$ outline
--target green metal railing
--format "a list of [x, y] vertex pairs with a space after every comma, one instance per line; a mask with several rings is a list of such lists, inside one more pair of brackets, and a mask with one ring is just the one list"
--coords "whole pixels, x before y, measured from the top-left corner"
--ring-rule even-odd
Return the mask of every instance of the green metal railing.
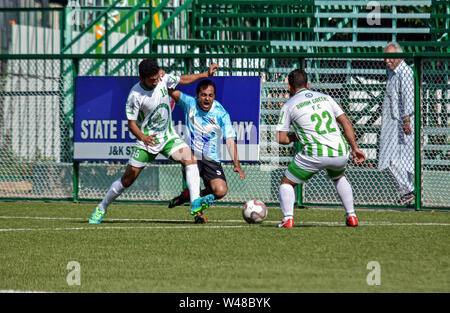
[[[105, 9], [103, 9], [101, 13], [88, 25], [73, 39], [66, 45], [63, 42], [63, 47], [61, 51], [61, 53], [63, 53], [68, 52], [71, 47], [77, 42], [81, 40], [88, 32], [92, 32], [95, 25], [105, 18], [110, 11], [115, 8], [118, 3], [122, 1], [120, 0], [114, 0], [114, 1], [110, 6]], [[88, 8], [90, 12], [91, 10], [92, 12], [93, 8]], [[99, 46], [100, 42], [96, 45]], [[107, 22], [105, 22], [106, 26]], [[62, 28], [65, 29], [65, 27]]]
[[[138, 0], [128, 1], [133, 6], [123, 7], [120, 0], [114, 0], [104, 7], [0, 9], [0, 16], [4, 16], [2, 29], [13, 29], [17, 48], [5, 53], [41, 53], [45, 54], [60, 53], [93, 53], [101, 54], [142, 53], [156, 52], [159, 47], [167, 47], [188, 45], [206, 52], [285, 52], [341, 53], [346, 52], [382, 52], [386, 42], [394, 40], [401, 42], [406, 52], [449, 52], [450, 0], [434, 0], [376, 1], [380, 6], [374, 14], [374, 7], [367, 7], [368, 1], [340, 1], [331, 3], [327, 1], [299, 1], [289, 0], [269, 1], [259, 0], [253, 1], [226, 0], [222, 1], [202, 0], [185, 0], [177, 7], [172, 7], [168, 0], [156, 1], [154, 7], [149, 5], [149, 0]], [[93, 40], [96, 27], [103, 27], [104, 35]], [[380, 25], [368, 25], [373, 15], [378, 18]], [[44, 42], [49, 41], [49, 47], [39, 48], [42, 43], [35, 38], [42, 38]], [[111, 12], [116, 12], [119, 21], [111, 22]], [[72, 18], [81, 21], [75, 25], [69, 25]], [[129, 42], [137, 36], [142, 36], [142, 41]], [[152, 16], [161, 17], [157, 26]], [[115, 35], [120, 35], [114, 43], [110, 42]], [[209, 39], [209, 45], [203, 43]]]
[[[269, 51], [280, 52], [288, 51], [299, 52], [382, 52], [387, 41], [401, 41], [407, 52], [420, 51], [449, 51], [448, 34], [450, 17], [449, 13], [449, 1], [377, 1], [370, 5], [380, 4], [374, 14], [375, 7], [367, 7], [368, 1], [244, 1], [232, 0], [226, 1], [197, 0], [194, 7], [194, 38], [206, 38], [214, 40], [235, 40], [245, 36], [249, 39], [270, 41]], [[421, 38], [431, 44], [421, 45], [416, 43], [417, 39], [408, 38]], [[370, 25], [372, 16], [377, 18], [376, 25]]]

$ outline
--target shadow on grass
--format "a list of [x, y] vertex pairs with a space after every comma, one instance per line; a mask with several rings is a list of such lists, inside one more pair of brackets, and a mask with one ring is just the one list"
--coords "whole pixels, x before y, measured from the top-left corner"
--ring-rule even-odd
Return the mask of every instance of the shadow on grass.
[[[186, 220], [187, 221], [177, 220], [168, 220], [160, 219], [162, 220], [155, 219], [149, 220], [141, 219], [143, 220], [133, 219], [128, 220], [124, 219], [105, 219], [99, 224], [90, 224], [91, 225], [99, 225], [106, 224], [111, 225], [132, 224], [180, 224], [184, 225], [189, 224], [194, 224], [194, 220], [190, 221]], [[88, 220], [84, 221], [78, 221], [75, 223], [84, 224], [89, 224]]]
[[[302, 228], [317, 227], [321, 227], [322, 225], [305, 224], [301, 224], [303, 225], [294, 225], [294, 228]], [[279, 228], [278, 225], [274, 224], [276, 225], [260, 225], [260, 227], [271, 228]], [[280, 229], [282, 229], [281, 227]]]
[[[148, 225], [155, 224], [159, 224], [168, 225], [172, 224], [179, 225], [197, 225], [218, 226], [216, 225], [231, 226], [222, 224], [215, 221], [210, 221], [206, 224], [194, 223], [194, 220], [178, 220], [156, 219], [124, 219], [118, 218], [116, 219], [112, 218], [103, 220], [100, 224], [89, 224], [92, 225], [100, 225], [104, 224], [109, 225], [139, 224], [141, 225], [144, 224]], [[317, 227], [321, 228], [338, 227], [347, 227], [345, 224], [341, 225], [314, 224], [296, 224], [293, 228], [313, 228]], [[251, 224], [241, 223], [237, 225], [245, 226], [246, 225], [251, 228], [279, 228], [277, 224]], [[73, 223], [82, 224], [88, 224], [88, 220], [80, 220]], [[237, 224], [231, 224], [235, 226]]]
[[[344, 224], [342, 225], [338, 225], [320, 224], [294, 224], [294, 228], [307, 228], [316, 227], [323, 228], [334, 227], [332, 228], [341, 227], [348, 227]], [[269, 225], [265, 224], [266, 225], [259, 225], [259, 227], [274, 228], [279, 228], [277, 224], [273, 225]], [[286, 228], [284, 229], [289, 229], [287, 228]]]

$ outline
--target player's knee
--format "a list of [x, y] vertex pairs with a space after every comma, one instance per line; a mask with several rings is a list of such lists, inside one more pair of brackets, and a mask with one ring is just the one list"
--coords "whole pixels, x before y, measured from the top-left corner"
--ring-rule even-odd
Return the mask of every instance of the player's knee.
[[182, 160], [181, 163], [182, 165], [186, 167], [186, 166], [193, 165], [197, 164], [197, 162], [195, 158], [194, 159], [190, 159]]
[[225, 185], [221, 185], [214, 188], [213, 193], [216, 200], [219, 199], [223, 198], [226, 195], [227, 191], [227, 186]]
[[121, 182], [123, 186], [123, 187], [127, 188], [131, 186], [134, 182], [134, 179], [130, 177], [124, 176], [123, 178], [122, 176]]
[[140, 171], [127, 170], [121, 179], [121, 182], [124, 188], [127, 188], [131, 186], [137, 178], [140, 172]]
[[290, 185], [294, 187], [296, 187], [298, 184], [294, 182], [293, 182], [290, 180], [285, 176], [284, 175], [281, 181], [280, 186], [281, 188], [281, 185], [286, 184]]
[[197, 164], [197, 161], [195, 157], [190, 150], [186, 152], [185, 152], [183, 156], [180, 161], [180, 162], [183, 166], [187, 166]]
[[346, 176], [344, 175], [346, 174], [343, 174], [337, 177], [332, 178], [332, 182], [333, 181], [336, 183], [341, 179]]

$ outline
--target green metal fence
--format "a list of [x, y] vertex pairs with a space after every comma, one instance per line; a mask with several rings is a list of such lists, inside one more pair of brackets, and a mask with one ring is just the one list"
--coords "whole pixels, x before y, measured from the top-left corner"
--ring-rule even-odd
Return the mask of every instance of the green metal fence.
[[[284, 170], [298, 147], [277, 145], [275, 127], [281, 105], [287, 100], [285, 77], [294, 68], [306, 68], [313, 89], [330, 94], [342, 105], [354, 124], [359, 143], [368, 156], [368, 161], [357, 167], [349, 165], [348, 175], [352, 182], [357, 206], [395, 207], [398, 196], [396, 182], [389, 173], [377, 171], [382, 105], [386, 89], [387, 74], [383, 60], [383, 49], [387, 42], [394, 40], [401, 42], [406, 62], [413, 68], [415, 76], [416, 134], [415, 172], [416, 208], [450, 208], [449, 149], [449, 54], [450, 0], [360, 1], [284, 0], [222, 0], [102, 0], [88, 6], [86, 1], [71, 1], [67, 7], [38, 7], [30, 0], [25, 8], [0, 8], [0, 76], [0, 199], [43, 199], [100, 200], [112, 181], [123, 171], [123, 163], [73, 163], [73, 121], [75, 77], [100, 75], [119, 76], [137, 75], [137, 65], [143, 57], [159, 57], [160, 64], [166, 71], [178, 74], [205, 71], [212, 61], [220, 65], [219, 75], [261, 76], [262, 80], [260, 161], [256, 164], [243, 164], [248, 177], [243, 184], [225, 164], [230, 190], [223, 202], [238, 203], [250, 198], [258, 198], [269, 203], [278, 203], [277, 186]], [[179, 166], [171, 163], [149, 166], [137, 183], [120, 198], [129, 201], [166, 201], [179, 192], [182, 185]], [[340, 205], [329, 181], [321, 173], [298, 191], [298, 205]]]
[[[218, 76], [260, 76], [262, 80], [261, 102], [260, 161], [256, 164], [243, 164], [248, 179], [240, 181], [228, 163], [224, 165], [230, 191], [222, 202], [239, 204], [253, 197], [275, 205], [278, 203], [278, 185], [285, 169], [298, 149], [293, 145], [285, 147], [277, 144], [275, 126], [281, 106], [287, 99], [285, 78], [292, 69], [302, 67], [307, 71], [312, 88], [329, 94], [339, 102], [354, 124], [359, 145], [367, 154], [368, 160], [360, 166], [349, 165], [347, 174], [353, 186], [356, 206], [373, 207], [397, 207], [398, 191], [392, 175], [377, 170], [382, 105], [386, 87], [387, 72], [383, 63], [385, 55], [375, 54], [349, 54], [337, 56], [325, 54], [231, 54], [168, 54], [158, 60], [166, 71], [178, 74], [203, 72], [212, 61], [220, 65]], [[73, 162], [73, 117], [74, 77], [88, 75], [93, 63], [100, 59], [107, 61], [112, 68], [122, 63], [122, 70], [113, 74], [117, 76], [137, 75], [137, 65], [142, 58], [156, 55], [85, 56], [81, 55], [29, 55], [13, 56], [1, 55], [0, 122], [0, 199], [28, 199], [101, 200], [112, 182], [122, 174], [126, 164], [118, 162]], [[403, 57], [415, 72], [415, 96], [416, 116], [415, 188], [418, 196], [415, 209], [450, 207], [450, 127], [449, 56], [404, 53], [394, 55]], [[157, 202], [168, 201], [182, 189], [181, 169], [177, 164], [165, 163], [149, 166], [135, 184], [121, 196], [120, 200]], [[324, 174], [319, 174], [298, 191], [298, 205], [340, 205], [333, 187]], [[100, 67], [98, 75], [111, 75], [105, 67]]]

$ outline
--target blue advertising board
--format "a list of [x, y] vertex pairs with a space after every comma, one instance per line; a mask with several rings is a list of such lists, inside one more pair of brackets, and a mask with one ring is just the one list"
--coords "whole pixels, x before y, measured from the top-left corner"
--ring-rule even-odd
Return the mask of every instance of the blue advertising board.
[[[136, 140], [135, 136], [128, 130], [128, 123], [125, 111], [125, 105], [130, 89], [140, 80], [136, 77], [103, 77], [81, 76], [76, 78], [74, 125], [74, 160], [79, 161], [127, 161]], [[260, 91], [261, 83], [259, 77], [211, 77], [216, 85], [216, 100], [220, 102], [229, 113], [236, 135], [239, 158], [241, 162], [253, 162], [259, 160], [259, 129], [260, 107]], [[185, 115], [181, 108], [173, 104], [172, 119], [174, 128], [183, 139], [185, 131]], [[179, 86], [176, 88], [187, 94], [195, 97], [197, 82], [189, 85]], [[224, 161], [231, 160], [223, 141], [221, 154]], [[167, 160], [160, 154], [156, 160]]]

